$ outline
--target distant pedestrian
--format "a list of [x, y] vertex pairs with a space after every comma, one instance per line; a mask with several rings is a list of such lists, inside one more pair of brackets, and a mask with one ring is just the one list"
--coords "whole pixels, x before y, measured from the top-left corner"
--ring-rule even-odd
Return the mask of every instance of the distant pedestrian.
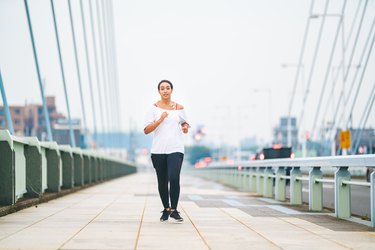
[[184, 154], [184, 142], [183, 133], [188, 133], [189, 125], [187, 122], [185, 112], [183, 106], [171, 100], [171, 96], [173, 92], [173, 86], [171, 82], [167, 80], [161, 80], [158, 85], [158, 89], [161, 99], [153, 104], [146, 116], [144, 128], [144, 133], [147, 134], [154, 132], [154, 136], [151, 151], [151, 159], [156, 172], [158, 183], [158, 189], [161, 200], [164, 207], [160, 221], [166, 221], [170, 218], [176, 222], [182, 222], [183, 219], [177, 210], [180, 192], [180, 175]]

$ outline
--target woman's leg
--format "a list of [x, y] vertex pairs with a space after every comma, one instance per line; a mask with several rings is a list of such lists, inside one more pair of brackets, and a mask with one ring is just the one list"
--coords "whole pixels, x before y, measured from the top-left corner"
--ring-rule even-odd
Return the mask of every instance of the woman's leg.
[[163, 204], [164, 208], [169, 208], [169, 202], [168, 181], [168, 174], [167, 159], [167, 155], [165, 154], [151, 154], [151, 159], [157, 175], [158, 185], [158, 189], [161, 200]]
[[171, 208], [176, 210], [178, 203], [180, 191], [180, 175], [184, 154], [177, 152], [176, 153], [168, 154], [167, 158], [168, 172], [168, 176], [170, 184], [170, 192]]

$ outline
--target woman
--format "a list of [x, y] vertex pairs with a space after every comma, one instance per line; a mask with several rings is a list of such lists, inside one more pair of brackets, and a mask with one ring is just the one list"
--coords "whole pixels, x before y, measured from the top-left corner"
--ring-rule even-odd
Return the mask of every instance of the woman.
[[148, 134], [154, 131], [154, 136], [151, 151], [151, 159], [157, 175], [158, 185], [158, 189], [161, 200], [164, 207], [160, 221], [166, 221], [170, 218], [176, 222], [182, 222], [183, 218], [179, 214], [177, 210], [177, 206], [179, 198], [180, 188], [180, 173], [184, 155], [184, 146], [183, 133], [188, 133], [189, 125], [186, 120], [184, 108], [182, 105], [172, 101], [171, 97], [173, 90], [173, 86], [171, 82], [167, 80], [162, 80], [158, 85], [158, 89], [161, 99], [153, 105], [147, 114], [143, 133]]

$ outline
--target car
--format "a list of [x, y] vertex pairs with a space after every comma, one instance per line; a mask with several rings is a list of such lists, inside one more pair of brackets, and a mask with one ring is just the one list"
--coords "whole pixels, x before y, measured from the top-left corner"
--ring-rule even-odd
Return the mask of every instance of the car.
[[[271, 147], [262, 149], [255, 154], [252, 159], [257, 160], [275, 159], [282, 158], [289, 158], [293, 159], [294, 158], [294, 154], [291, 147], [283, 147], [283, 146], [279, 144], [275, 144]], [[292, 168], [291, 167], [287, 167], [285, 168], [286, 174], [288, 177]], [[287, 178], [286, 183], [289, 184], [289, 180]]]

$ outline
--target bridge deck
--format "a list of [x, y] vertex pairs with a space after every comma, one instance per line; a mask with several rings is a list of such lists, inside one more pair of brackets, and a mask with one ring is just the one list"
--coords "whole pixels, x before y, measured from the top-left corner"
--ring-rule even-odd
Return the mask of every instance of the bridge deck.
[[103, 183], [43, 204], [23, 210], [0, 218], [0, 249], [200, 249], [349, 249], [375, 249], [375, 229], [357, 223], [336, 219], [329, 213], [310, 213], [299, 207], [293, 207], [258, 197], [251, 193], [239, 192], [221, 185], [186, 175], [182, 176], [181, 197], [179, 207], [182, 216], [185, 220], [183, 224], [165, 223], [159, 222], [161, 203], [157, 193], [156, 178], [153, 173], [142, 172]]

